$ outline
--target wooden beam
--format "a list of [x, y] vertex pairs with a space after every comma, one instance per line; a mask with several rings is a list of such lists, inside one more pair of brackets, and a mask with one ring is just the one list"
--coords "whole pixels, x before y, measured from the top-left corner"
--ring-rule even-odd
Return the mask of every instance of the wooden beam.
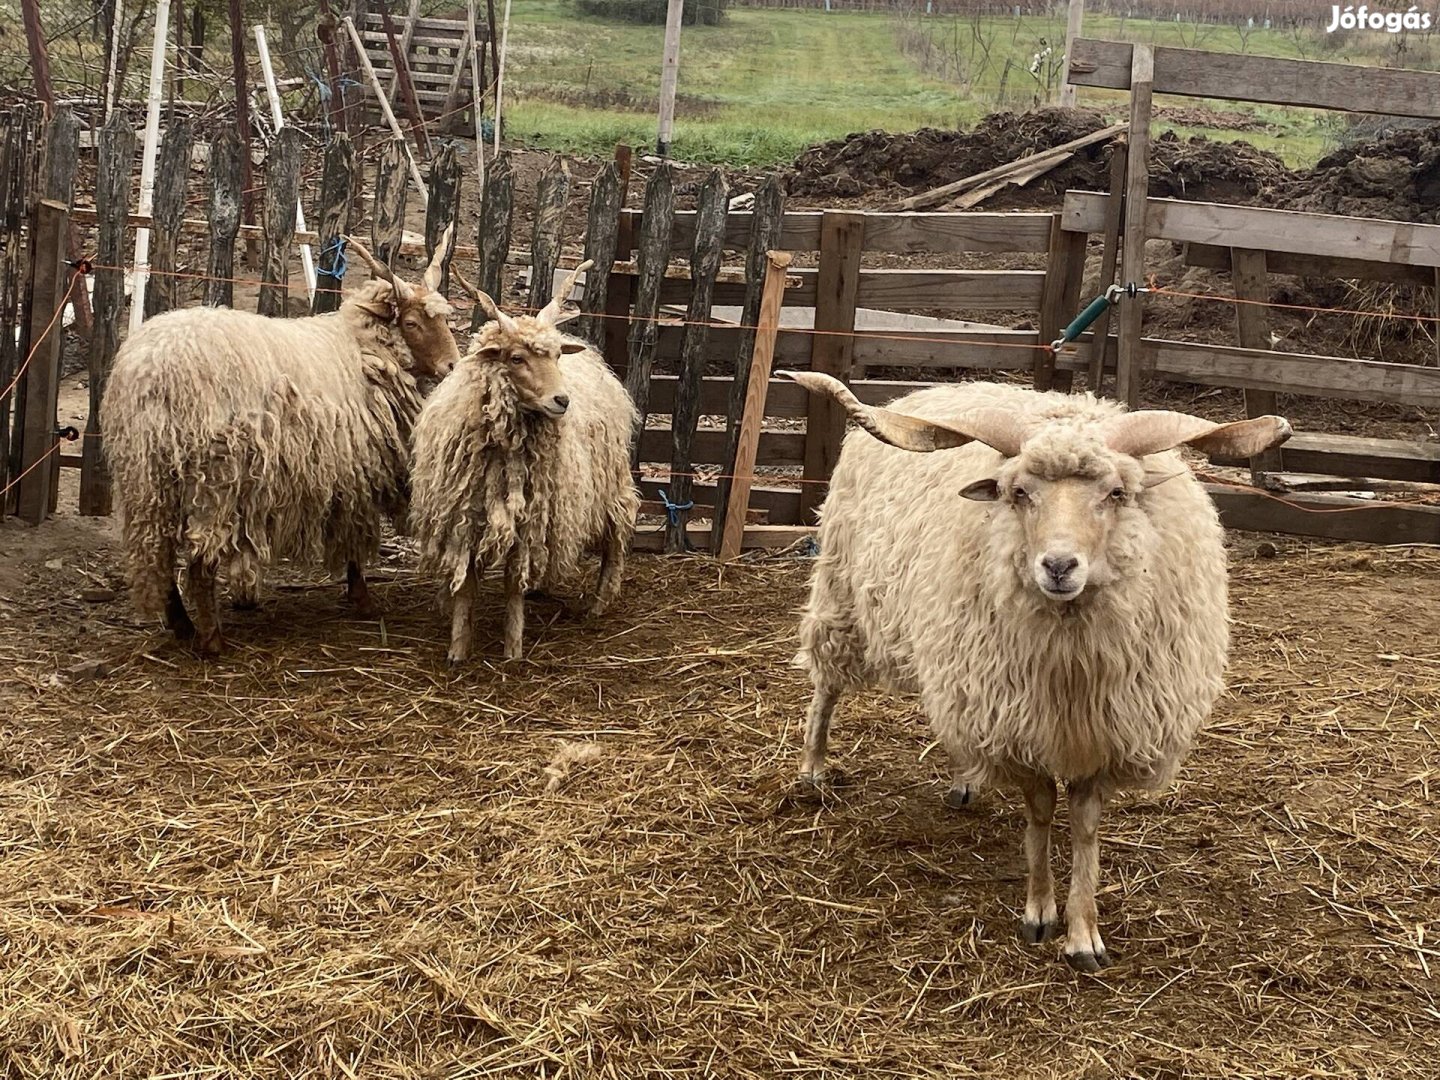
[[[1149, 46], [1140, 45], [1133, 50], [1129, 144], [1127, 159], [1125, 230], [1121, 275], [1123, 282], [1143, 283], [1145, 275], [1145, 214], [1148, 191], [1150, 130], [1152, 109], [1153, 53]], [[1116, 397], [1132, 408], [1138, 405], [1141, 385], [1139, 343], [1143, 325], [1143, 301], [1138, 297], [1122, 299], [1118, 325], [1118, 343]]]
[[[1110, 190], [1107, 198], [1101, 268], [1096, 290], [1105, 291], [1113, 284], [1118, 263], [1120, 239], [1124, 213], [1124, 192], [1128, 153], [1128, 139], [1113, 143], [1110, 164]], [[1110, 339], [1109, 331], [1114, 305], [1103, 310], [1092, 326], [1092, 340], [1098, 345], [1093, 348], [1087, 372], [1088, 390], [1097, 395], [1103, 395], [1104, 382]]]
[[1080, 38], [1083, 20], [1084, 0], [1068, 0], [1067, 24], [1065, 42], [1065, 70], [1060, 84], [1058, 104], [1062, 107], [1074, 107], [1076, 103], [1076, 89], [1070, 78], [1070, 73], [1076, 41]]
[[[1063, 231], [1058, 213], [1052, 221], [1051, 244], [1039, 314], [1039, 339], [1042, 345], [1057, 340], [1069, 323], [1080, 311], [1087, 242], [1087, 234]], [[1044, 391], [1052, 389], [1069, 390], [1073, 377], [1071, 372], [1057, 371], [1055, 354], [1043, 348], [1038, 350], [1034, 364], [1034, 382], [1036, 389]]]
[[[17, 399], [16, 421], [22, 432], [21, 478], [18, 491], [18, 515], [32, 524], [41, 524], [49, 514], [53, 479], [59, 469], [55, 459], [57, 406], [60, 368], [60, 352], [64, 334], [61, 316], [72, 278], [65, 264], [65, 243], [69, 228], [64, 204], [48, 199], [38, 202], [34, 222], [31, 302], [28, 311], [29, 331], [25, 338], [29, 346], [29, 365], [25, 369], [22, 396]], [[74, 288], [84, 290], [84, 280], [76, 275]]]
[[664, 37], [660, 83], [657, 147], [657, 155], [668, 158], [671, 144], [679, 66], [681, 30], [684, 12], [684, 0], [669, 0]]
[[403, 101], [409, 116], [417, 150], [422, 160], [429, 158], [431, 153], [423, 115], [418, 102], [408, 60], [409, 38], [413, 30], [414, 9], [418, 7], [419, 0], [412, 0], [412, 19], [407, 20], [405, 35], [406, 40], [403, 45], [396, 39], [396, 31], [385, 0], [373, 0], [379, 6], [388, 46], [394, 67], [395, 87]]
[[1373, 544], [1440, 544], [1440, 508], [1415, 504], [1319, 495], [1277, 497], [1261, 492], [1207, 483], [1206, 487], [1220, 512], [1222, 523], [1227, 529], [1256, 532], [1270, 532]]
[[[1162, 47], [1154, 49], [1154, 92], [1186, 96], [1440, 120], [1440, 75], [1433, 72], [1263, 57], [1257, 55]], [[1074, 45], [1070, 79], [1076, 85], [1125, 90], [1134, 88], [1132, 44], [1081, 38]]]
[[[1277, 449], [1278, 463], [1275, 471], [1416, 483], [1440, 484], [1440, 445], [1416, 441], [1380, 439], [1319, 433], [1298, 433]], [[1226, 466], [1245, 466], [1247, 461], [1212, 458], [1212, 464]]]
[[[1270, 274], [1375, 281], [1426, 287], [1433, 285], [1437, 268], [1338, 257], [1301, 255], [1284, 252], [1267, 252], [1267, 269]], [[1230, 249], [1220, 245], [1185, 243], [1182, 255], [1185, 265], [1227, 271], [1231, 270]]]
[[[1236, 308], [1237, 339], [1242, 348], [1268, 351], [1271, 347], [1267, 304], [1270, 298], [1265, 252], [1236, 247], [1231, 249], [1232, 281], [1237, 301]], [[1248, 389], [1243, 392], [1247, 418], [1278, 413], [1277, 394], [1273, 391]], [[1253, 482], [1263, 484], [1264, 473], [1275, 470], [1279, 457], [1272, 451], [1253, 457], [1250, 463]]]

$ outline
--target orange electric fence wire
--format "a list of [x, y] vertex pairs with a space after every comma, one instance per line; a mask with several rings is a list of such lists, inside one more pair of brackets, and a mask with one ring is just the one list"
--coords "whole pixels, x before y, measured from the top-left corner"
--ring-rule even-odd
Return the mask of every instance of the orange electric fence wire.
[[76, 283], [84, 274], [84, 270], [76, 269], [72, 275], [71, 280], [57, 308], [46, 327], [37, 340], [33, 342], [30, 350], [11, 381], [0, 393], [0, 401], [4, 400], [19, 384], [34, 357], [38, 352], [40, 347], [61, 316], [70, 298]]

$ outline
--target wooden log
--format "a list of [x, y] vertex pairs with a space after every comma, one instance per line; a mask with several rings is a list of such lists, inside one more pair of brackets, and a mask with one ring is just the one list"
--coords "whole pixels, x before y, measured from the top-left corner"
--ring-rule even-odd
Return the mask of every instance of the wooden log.
[[577, 334], [599, 344], [604, 338], [604, 317], [612, 277], [608, 269], [615, 263], [618, 247], [619, 216], [623, 194], [619, 165], [612, 161], [596, 177], [592, 184], [588, 213], [584, 253], [584, 260], [592, 261], [595, 265], [586, 275], [581, 307], [587, 316], [578, 321]]
[[[1237, 339], [1242, 348], [1268, 350], [1271, 345], [1266, 305], [1270, 300], [1265, 252], [1235, 247], [1231, 249], [1232, 281], [1236, 298], [1242, 302], [1236, 304]], [[1272, 391], [1247, 389], [1243, 392], [1247, 417], [1277, 414], [1278, 410], [1277, 395]], [[1250, 464], [1253, 482], [1263, 486], [1264, 474], [1278, 469], [1280, 458], [1274, 450], [1252, 458]]]
[[[278, 88], [271, 61], [271, 57], [263, 25], [256, 25], [253, 29], [262, 66], [262, 73], [269, 102], [274, 129], [277, 133], [285, 127], [285, 120]], [[308, 300], [313, 303], [316, 283], [313, 254], [309, 245], [302, 242], [300, 248], [302, 267]], [[296, 229], [302, 232], [308, 231], [302, 202], [298, 198], [297, 192]]]
[[226, 127], [211, 141], [208, 171], [210, 179], [209, 210], [210, 248], [204, 302], [207, 306], [233, 307], [234, 248], [241, 217], [243, 171], [241, 163], [242, 143], [236, 133]]
[[[1372, 439], [1367, 437], [1298, 432], [1277, 450], [1279, 460], [1278, 469], [1289, 472], [1426, 484], [1440, 484], [1440, 446], [1409, 440]], [[1214, 465], [1239, 467], [1249, 464], [1246, 459], [1234, 460], [1211, 458]]]
[[450, 282], [449, 273], [454, 254], [454, 246], [459, 225], [462, 170], [453, 141], [446, 141], [431, 162], [428, 180], [429, 197], [426, 206], [425, 233], [427, 265], [433, 257], [448, 227], [452, 229], [449, 250], [442, 253], [440, 291], [442, 295], [448, 293]]
[[[723, 254], [722, 243], [729, 197], [728, 187], [720, 170], [714, 169], [703, 185], [699, 196], [696, 240], [690, 261], [692, 292], [686, 315], [676, 402], [672, 419], [673, 454], [671, 468], [673, 503], [681, 506], [692, 501], [692, 446], [699, 415], [698, 410], [701, 380], [703, 376], [711, 306], [715, 280]], [[689, 514], [683, 508], [672, 511], [666, 551], [676, 553], [689, 551], [686, 529]]]
[[[60, 376], [60, 354], [64, 333], [61, 316], [68, 299], [72, 275], [65, 266], [65, 244], [69, 230], [65, 204], [45, 198], [37, 205], [32, 243], [34, 248], [32, 288], [28, 314], [29, 330], [22, 413], [17, 412], [17, 425], [23, 425], [20, 476], [17, 500], [19, 516], [33, 524], [39, 524], [49, 515], [52, 487], [59, 472], [56, 457], [56, 414]], [[83, 279], [75, 278], [75, 288], [84, 289]]]
[[637, 263], [638, 272], [633, 320], [629, 341], [629, 359], [624, 382], [637, 409], [637, 427], [632, 442], [632, 460], [638, 465], [638, 437], [647, 416], [649, 386], [658, 335], [657, 318], [665, 269], [668, 265], [673, 214], [674, 186], [672, 169], [668, 163], [661, 163], [647, 185], [644, 205], [645, 223], [640, 239]]
[[548, 303], [553, 293], [554, 274], [559, 262], [562, 232], [571, 176], [568, 164], [557, 154], [546, 168], [539, 181], [536, 194], [536, 208], [532, 234], [529, 308], [537, 312]]
[[[817, 283], [814, 340], [811, 352], [811, 369], [849, 381], [853, 359], [855, 319], [865, 223], [863, 216], [852, 212], [827, 211], [822, 222], [819, 274]], [[811, 523], [825, 493], [825, 484], [837, 463], [847, 418], [843, 408], [829, 396], [815, 394], [810, 397], [806, 428], [805, 483], [801, 497], [802, 523]]]
[[[418, 152], [422, 160], [430, 157], [430, 148], [424, 120], [416, 96], [408, 59], [408, 37], [413, 31], [413, 17], [407, 21], [406, 32], [407, 41], [403, 47], [397, 39], [396, 29], [389, 13], [388, 4], [383, 0], [373, 0], [380, 12], [394, 69], [395, 87], [408, 113]], [[419, 0], [412, 0], [415, 5]]]
[[100, 134], [96, 187], [96, 201], [98, 220], [94, 293], [95, 331], [91, 338], [88, 365], [89, 411], [83, 443], [79, 501], [81, 515], [108, 515], [111, 503], [110, 482], [104, 459], [99, 418], [100, 405], [119, 341], [119, 331], [124, 302], [124, 244], [130, 192], [130, 176], [135, 154], [135, 136], [127, 116], [114, 109]]
[[266, 161], [263, 260], [262, 282], [257, 309], [260, 315], [279, 317], [287, 314], [290, 248], [295, 234], [303, 135], [296, 127], [286, 127], [277, 133]]
[[317, 288], [312, 304], [312, 314], [319, 314], [336, 310], [341, 303], [344, 265], [343, 237], [349, 233], [356, 165], [353, 144], [345, 131], [333, 129], [326, 147], [318, 209]]
[[1084, 234], [1064, 231], [1059, 214], [1053, 220], [1051, 245], [1039, 315], [1039, 338], [1041, 347], [1037, 352], [1034, 370], [1034, 383], [1037, 390], [1070, 390], [1073, 373], [1056, 368], [1056, 354], [1043, 347], [1058, 339], [1083, 305], [1081, 294], [1088, 236]]
[[[628, 342], [631, 326], [628, 321], [633, 294], [633, 279], [611, 275], [607, 286], [606, 313], [604, 332], [604, 352], [607, 362], [614, 371], [621, 373], [627, 369], [629, 355]], [[634, 247], [635, 223], [624, 206], [628, 195], [632, 171], [633, 149], [625, 144], [617, 144], [614, 153], [614, 162], [619, 171], [621, 208], [617, 225], [617, 251], [620, 257], [628, 259]]]
[[[0, 112], [0, 242], [0, 317], [0, 389], [10, 385], [19, 366], [18, 325], [20, 286], [23, 277], [21, 268], [23, 213], [25, 203], [23, 154], [26, 141], [24, 130], [26, 113], [23, 106], [12, 112]], [[10, 475], [15, 471], [11, 457], [11, 399], [0, 395], [0, 489], [7, 487]], [[0, 517], [4, 517], [9, 500], [0, 498]]]
[[373, 253], [378, 260], [390, 266], [397, 255], [403, 232], [408, 187], [406, 183], [403, 138], [395, 137], [386, 142], [377, 163], [374, 186], [371, 239]]
[[[1143, 284], [1146, 235], [1145, 218], [1148, 193], [1149, 154], [1154, 55], [1150, 46], [1139, 46], [1134, 50], [1131, 86], [1130, 134], [1127, 161], [1125, 228], [1122, 268], [1123, 281]], [[1143, 300], [1136, 297], [1122, 300], [1119, 318], [1116, 397], [1132, 408], [1138, 406], [1141, 383], [1139, 345], [1143, 327]]]
[[1230, 530], [1281, 533], [1334, 540], [1378, 544], [1440, 544], [1440, 508], [1403, 503], [1353, 499], [1331, 495], [1289, 496], [1282, 498], [1261, 492], [1211, 484], [1206, 486], [1219, 511], [1222, 524]]
[[[503, 273], [510, 249], [513, 217], [513, 176], [511, 152], [504, 149], [493, 159], [483, 196], [477, 239], [478, 261], [476, 269], [478, 287], [498, 303], [503, 299]], [[472, 312], [471, 331], [477, 331], [488, 318], [477, 304]]]
[[[726, 413], [727, 449], [722, 475], [717, 479], [716, 516], [712, 524], [711, 551], [719, 551], [723, 540], [730, 501], [731, 478], [736, 476], [740, 450], [741, 425], [746, 403], [750, 400], [749, 381], [755, 364], [757, 327], [763, 311], [767, 290], [779, 290], [783, 302], [785, 272], [771, 273], [774, 264], [773, 250], [779, 242], [783, 226], [784, 188], [779, 174], [768, 174], [755, 191], [754, 208], [750, 215], [751, 233], [746, 259], [747, 290], [741, 312], [737, 346], [733, 355], [734, 379]], [[772, 361], [775, 345], [773, 333], [769, 348]], [[791, 260], [786, 255], [783, 269], [787, 269]]]
[[177, 255], [185, 208], [186, 189], [193, 138], [192, 124], [188, 117], [179, 114], [172, 119], [162, 142], [157, 167], [152, 209], [154, 225], [151, 250], [151, 282], [144, 299], [145, 319], [182, 305], [182, 291], [177, 276]]
[[721, 529], [718, 556], [723, 563], [739, 556], [753, 479], [757, 449], [765, 412], [765, 397], [769, 383], [781, 305], [783, 301], [783, 280], [791, 259], [790, 253], [767, 253], [767, 266], [751, 364], [746, 380], [746, 396], [742, 411], [736, 448], [723, 516], [716, 505]]
[[[255, 225], [255, 190], [251, 144], [251, 128], [243, 20], [243, 0], [228, 0], [228, 7], [231, 35], [232, 80], [236, 114], [235, 132], [240, 142], [241, 186], [244, 224]], [[248, 265], [255, 266], [259, 248], [251, 241], [246, 244]]]
[[[73, 206], [75, 177], [78, 169], [78, 129], [71, 106], [67, 104], [55, 107], [45, 141], [45, 159], [42, 197], [63, 203], [68, 209]], [[88, 291], [82, 287], [73, 291], [71, 302], [74, 312], [74, 330], [87, 340], [92, 331], [93, 321]], [[69, 221], [65, 256], [72, 261], [78, 261], [83, 255], [75, 222]]]
[[[1118, 262], [1120, 235], [1123, 222], [1125, 177], [1127, 168], [1128, 140], [1118, 140], [1112, 147], [1110, 163], [1110, 191], [1107, 197], [1101, 268], [1097, 289], [1103, 292], [1113, 285]], [[1110, 340], [1109, 331], [1113, 308], [1106, 308], [1092, 326], [1094, 344], [1087, 375], [1088, 389], [1097, 396], [1102, 394]]]

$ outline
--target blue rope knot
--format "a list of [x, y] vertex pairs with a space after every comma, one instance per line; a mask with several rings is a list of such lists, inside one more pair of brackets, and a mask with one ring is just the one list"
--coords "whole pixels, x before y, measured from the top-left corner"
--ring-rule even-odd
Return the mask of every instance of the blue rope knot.
[[693, 500], [688, 500], [683, 503], [673, 503], [665, 489], [660, 489], [659, 494], [666, 510], [668, 521], [671, 526], [679, 526], [679, 512], [691, 510], [694, 505]]
[[[338, 282], [342, 280], [346, 273], [348, 264], [344, 252], [346, 241], [344, 237], [337, 237], [320, 252], [321, 267], [319, 271]], [[328, 269], [323, 264], [326, 257], [332, 257], [331, 265]]]

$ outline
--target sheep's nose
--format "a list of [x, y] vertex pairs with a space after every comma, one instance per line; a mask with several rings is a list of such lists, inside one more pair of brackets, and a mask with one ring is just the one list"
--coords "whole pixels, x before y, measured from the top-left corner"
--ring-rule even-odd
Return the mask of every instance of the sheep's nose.
[[562, 394], [558, 394], [553, 397], [554, 404], [562, 411], [567, 409], [570, 402], [568, 395]]
[[1078, 567], [1079, 563], [1078, 558], [1071, 556], [1057, 556], [1047, 555], [1042, 558], [1041, 565], [1055, 582], [1061, 581]]

